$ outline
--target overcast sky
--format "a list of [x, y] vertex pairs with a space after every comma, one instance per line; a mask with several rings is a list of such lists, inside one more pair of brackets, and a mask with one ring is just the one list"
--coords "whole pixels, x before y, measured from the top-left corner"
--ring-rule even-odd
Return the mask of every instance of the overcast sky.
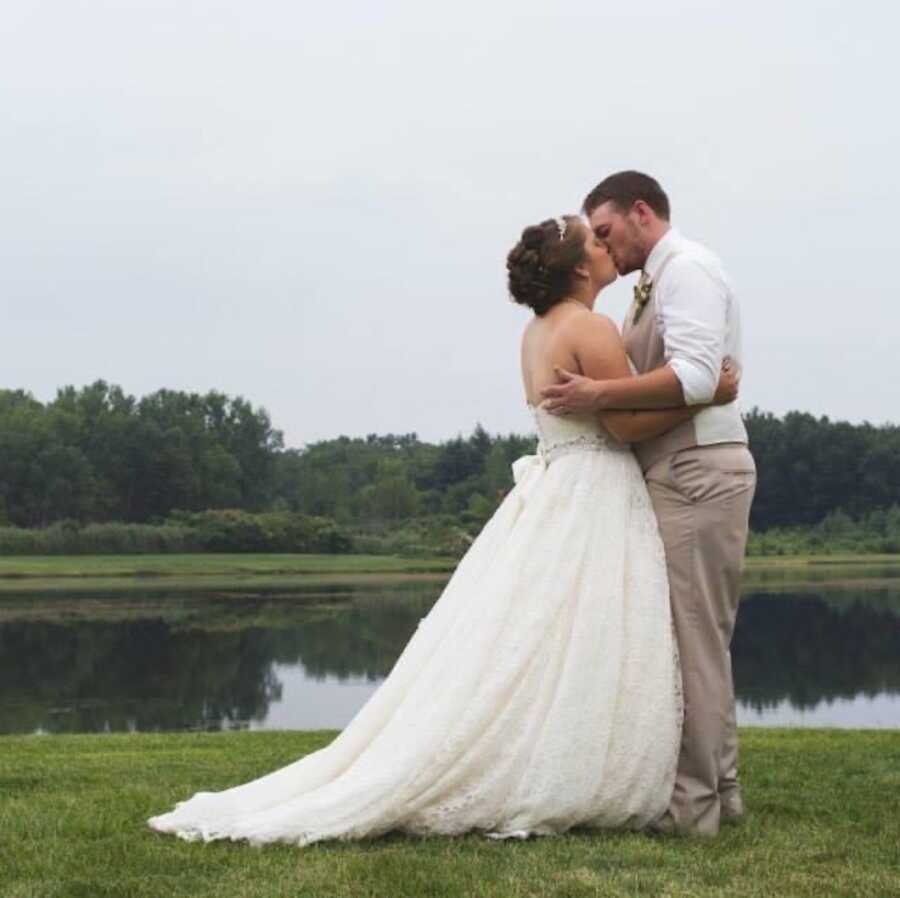
[[[900, 422], [900, 315], [896, 215], [899, 204], [898, 5], [883, 2], [575, 2], [561, 5], [525, 0], [314, 4], [292, 0], [154, 0], [6, 0], [0, 22], [0, 295], [5, 308], [0, 383], [50, 401], [59, 386], [105, 379], [139, 396], [162, 387], [192, 391], [219, 389], [266, 407], [290, 446], [344, 434], [417, 432], [428, 440], [469, 432], [478, 421], [492, 433], [529, 430], [518, 369], [518, 339], [530, 313], [507, 300], [504, 257], [525, 224], [577, 209], [587, 190], [610, 171], [634, 167], [656, 175], [671, 196], [675, 226], [719, 252], [738, 289], [744, 319], [746, 371], [741, 404], [780, 413], [794, 408], [853, 421]], [[600, 295], [597, 307], [621, 321], [633, 280], [630, 276]]]

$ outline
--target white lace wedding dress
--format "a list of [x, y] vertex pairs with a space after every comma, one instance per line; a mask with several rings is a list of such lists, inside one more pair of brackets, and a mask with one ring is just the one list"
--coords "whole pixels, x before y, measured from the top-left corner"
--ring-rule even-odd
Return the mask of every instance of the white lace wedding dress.
[[147, 823], [155, 830], [191, 840], [227, 839], [304, 845], [327, 839], [358, 839], [396, 830], [422, 835], [450, 835], [475, 830], [496, 838], [561, 833], [574, 826], [640, 828], [663, 813], [671, 797], [681, 728], [680, 674], [671, 623], [663, 550], [642, 474], [630, 451], [616, 445], [592, 419], [557, 418], [537, 408], [538, 452], [514, 463], [515, 486], [467, 552], [447, 586], [404, 649], [389, 675], [345, 729], [326, 747], [258, 779], [220, 792], [201, 792]]

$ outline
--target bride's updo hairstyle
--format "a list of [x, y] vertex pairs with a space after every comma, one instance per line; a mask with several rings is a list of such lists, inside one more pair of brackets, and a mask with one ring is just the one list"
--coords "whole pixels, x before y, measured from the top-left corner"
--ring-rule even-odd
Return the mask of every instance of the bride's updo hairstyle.
[[[507, 256], [508, 284], [509, 292], [515, 302], [531, 307], [537, 316], [541, 316], [566, 296], [570, 289], [574, 268], [585, 259], [583, 224], [577, 216], [571, 215], [556, 219], [550, 219], [524, 229], [519, 241]], [[565, 222], [564, 234], [560, 235], [560, 225]]]

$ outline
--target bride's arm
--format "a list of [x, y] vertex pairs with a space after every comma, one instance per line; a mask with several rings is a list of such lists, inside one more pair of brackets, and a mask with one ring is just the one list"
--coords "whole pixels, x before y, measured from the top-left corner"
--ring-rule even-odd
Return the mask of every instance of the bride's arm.
[[[628, 361], [620, 333], [612, 320], [602, 315], [579, 316], [578, 328], [573, 337], [575, 357], [584, 376], [596, 380], [627, 378], [634, 376]], [[639, 442], [659, 436], [691, 418], [705, 406], [696, 405], [673, 409], [649, 410], [608, 410], [598, 413], [605, 428], [620, 442], [629, 443]]]

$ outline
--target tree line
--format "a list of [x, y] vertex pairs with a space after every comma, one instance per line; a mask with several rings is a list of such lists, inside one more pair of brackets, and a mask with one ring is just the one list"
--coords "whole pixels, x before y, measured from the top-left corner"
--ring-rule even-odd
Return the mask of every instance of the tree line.
[[257, 512], [269, 506], [275, 464], [283, 444], [281, 433], [273, 428], [267, 413], [244, 400], [213, 391], [203, 395], [162, 389], [138, 400], [124, 393], [120, 387], [100, 381], [79, 390], [69, 386], [59, 390], [54, 401], [43, 404], [24, 391], [0, 391], [0, 522], [23, 527], [41, 527], [63, 519], [84, 522], [118, 521], [138, 524], [162, 520], [175, 509], [192, 510], [233, 507]]
[[[154, 535], [157, 543], [226, 550], [252, 543], [257, 551], [300, 550], [299, 546], [331, 546], [330, 551], [461, 552], [512, 486], [511, 462], [535, 448], [533, 435], [492, 435], [479, 425], [471, 434], [436, 443], [421, 441], [416, 434], [342, 437], [288, 449], [265, 409], [216, 391], [201, 394], [162, 390], [138, 399], [103, 381], [79, 389], [67, 385], [50, 403], [40, 403], [25, 391], [0, 391], [0, 552], [13, 553], [16, 538], [25, 552], [25, 536], [12, 536], [13, 528], [52, 531], [57, 544], [78, 542], [74, 534], [91, 527], [122, 543], [132, 539], [111, 524], [182, 528], [182, 537]], [[891, 538], [898, 521], [891, 507], [900, 506], [900, 426], [851, 424], [795, 411], [780, 417], [754, 409], [744, 416], [760, 476], [750, 524], [757, 533], [795, 534], [797, 528], [846, 535], [855, 523], [865, 521], [866, 532]]]

